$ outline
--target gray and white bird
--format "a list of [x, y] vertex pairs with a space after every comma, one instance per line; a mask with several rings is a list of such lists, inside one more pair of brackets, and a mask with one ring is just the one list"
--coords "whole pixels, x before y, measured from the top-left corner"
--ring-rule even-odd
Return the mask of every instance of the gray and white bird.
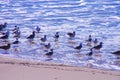
[[59, 37], [59, 32], [56, 32], [55, 36], [54, 34], [55, 41], [57, 41]]
[[49, 49], [51, 46], [51, 44], [49, 43], [45, 45], [44, 44], [45, 48]]
[[103, 42], [100, 42], [99, 45], [93, 47], [92, 49], [100, 50], [101, 49], [103, 45], [102, 46]]
[[68, 32], [67, 35], [71, 38], [75, 37], [75, 31], [71, 32]]
[[93, 55], [93, 51], [94, 50], [90, 49], [90, 52], [85, 55], [92, 56]]
[[82, 47], [82, 43], [80, 43], [78, 47], [77, 45], [74, 49], [80, 50]]
[[44, 55], [48, 56], [52, 56], [53, 54], [53, 49], [50, 49], [50, 52], [49, 52]]
[[32, 34], [27, 37], [27, 39], [34, 39], [35, 35], [35, 31], [33, 31]]
[[112, 54], [116, 55], [120, 55], [120, 50], [112, 52]]
[[36, 32], [39, 33], [40, 31], [41, 30], [39, 26], [36, 27]]
[[45, 34], [44, 37], [40, 39], [42, 42], [45, 42], [47, 39]]

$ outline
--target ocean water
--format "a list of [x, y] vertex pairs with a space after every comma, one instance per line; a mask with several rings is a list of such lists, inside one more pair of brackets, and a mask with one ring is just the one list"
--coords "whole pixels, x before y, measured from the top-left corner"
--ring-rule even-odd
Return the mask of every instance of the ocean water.
[[[0, 49], [0, 54], [6, 56], [10, 56], [10, 57], [26, 59], [35, 60], [43, 62], [52, 62], [69, 65], [86, 67], [90, 67], [103, 69], [116, 70], [120, 70], [120, 59], [119, 57], [112, 54], [110, 53], [117, 50], [120, 50], [120, 0], [0, 0], [0, 23], [8, 22], [8, 25], [6, 29], [6, 30], [10, 30], [14, 28], [15, 24], [16, 25], [20, 28], [21, 33], [20, 42], [18, 45], [11, 45], [11, 47], [8, 51], [7, 54], [4, 54], [4, 50]], [[91, 34], [93, 39], [97, 38], [99, 42], [103, 41], [103, 48], [99, 51], [94, 51], [93, 57], [89, 57], [85, 55], [89, 52], [90, 47], [87, 46], [85, 40], [89, 38], [87, 37]], [[50, 42], [52, 46], [50, 47], [54, 49], [54, 54], [49, 58], [44, 55], [47, 51], [43, 46], [40, 40], [40, 38], [46, 34], [47, 36], [47, 40], [46, 44]], [[36, 35], [35, 39], [31, 42], [26, 39], [27, 36], [34, 30], [36, 26], [39, 26], [41, 29], [40, 33], [36, 34]], [[66, 34], [68, 32], [73, 32], [71, 31], [76, 31], [76, 36], [75, 38], [71, 40]], [[60, 36], [59, 41], [55, 42], [53, 37], [54, 35], [57, 31], [60, 32]], [[80, 51], [78, 50], [74, 50], [73, 48], [82, 42], [83, 43], [83, 47]], [[13, 39], [12, 31], [10, 31], [10, 34], [9, 41], [12, 42], [16, 39], [14, 37]]]

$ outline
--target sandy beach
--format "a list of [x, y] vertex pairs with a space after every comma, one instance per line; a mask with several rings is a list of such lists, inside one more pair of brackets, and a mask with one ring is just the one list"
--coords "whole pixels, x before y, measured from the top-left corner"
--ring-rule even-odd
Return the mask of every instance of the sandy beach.
[[8, 57], [0, 56], [0, 80], [42, 80], [40, 79], [45, 80], [120, 80], [120, 73], [119, 71], [115, 71], [105, 70], [95, 69], [79, 67], [67, 66], [68, 65], [57, 64], [45, 62], [46, 63], [35, 61], [30, 61], [22, 59], [23, 60], [19, 59], [9, 58]]

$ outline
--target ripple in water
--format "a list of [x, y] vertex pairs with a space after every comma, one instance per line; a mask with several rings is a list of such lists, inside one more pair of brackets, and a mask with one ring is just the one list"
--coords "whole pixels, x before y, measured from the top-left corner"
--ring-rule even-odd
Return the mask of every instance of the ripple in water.
[[[50, 58], [50, 62], [53, 62], [65, 64], [77, 66], [88, 66], [92, 64], [92, 67], [97, 68], [107, 69], [114, 70], [120, 70], [120, 60], [116, 58], [117, 57], [109, 53], [120, 49], [120, 44], [119, 46], [120, 40], [120, 11], [119, 7], [120, 1], [118, 0], [115, 1], [111, 0], [96, 0], [98, 1], [92, 0], [71, 0], [67, 1], [57, 0], [24, 0], [26, 1], [21, 0], [17, 1], [18, 0], [1, 0], [0, 3], [0, 13], [1, 11], [0, 19], [0, 23], [7, 22], [9, 23], [7, 29], [11, 29], [16, 25], [20, 27], [21, 34], [21, 38], [20, 39], [21, 43], [16, 47], [16, 45], [12, 45], [12, 47], [8, 52], [10, 53], [6, 55], [8, 55], [13, 57], [22, 58], [32, 59], [42, 61], [46, 61], [47, 57], [43, 55], [47, 52], [46, 51], [45, 48], [41, 45], [40, 38], [44, 36], [43, 35], [47, 34], [47, 41], [46, 43], [50, 42], [52, 46], [53, 49], [54, 47], [54, 54], [52, 57], [52, 61]], [[103, 48], [99, 51], [101, 52], [95, 52], [95, 54], [91, 57], [86, 56], [86, 55], [89, 51], [89, 47], [86, 46], [86, 42], [85, 41], [88, 37], [89, 34], [91, 34], [93, 38], [97, 38], [98, 40], [103, 42]], [[34, 30], [36, 26], [40, 26], [41, 28], [41, 33], [37, 34], [36, 37], [32, 43], [27, 40], [26, 37]], [[75, 39], [71, 40], [70, 40], [66, 34], [66, 33], [71, 31], [76, 31], [76, 35]], [[53, 39], [54, 34], [58, 31], [60, 32], [60, 38], [58, 42], [54, 42], [54, 37]], [[74, 47], [80, 43], [81, 41], [83, 44], [83, 48], [79, 51], [73, 49], [73, 46]], [[12, 42], [15, 40], [14, 39], [12, 35], [12, 30], [8, 41]], [[3, 53], [2, 49], [0, 52]]]

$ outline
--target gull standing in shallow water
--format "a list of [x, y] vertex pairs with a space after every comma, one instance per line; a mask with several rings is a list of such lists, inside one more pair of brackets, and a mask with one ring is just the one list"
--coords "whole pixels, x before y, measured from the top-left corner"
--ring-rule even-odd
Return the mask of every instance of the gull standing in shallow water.
[[93, 51], [94, 50], [90, 49], [90, 52], [85, 55], [92, 56], [93, 55]]
[[8, 39], [9, 37], [9, 35], [10, 33], [8, 29], [7, 32], [3, 33], [3, 35], [4, 36], [0, 37], [0, 39]]
[[41, 30], [39, 26], [36, 27], [36, 32], [39, 33], [40, 31]]
[[12, 29], [13, 33], [17, 31], [19, 31], [19, 27], [18, 26], [14, 26], [14, 29]]
[[93, 40], [94, 44], [96, 44], [98, 43], [98, 39], [96, 37], [94, 41]]
[[90, 42], [92, 41], [92, 36], [90, 34], [88, 40], [85, 41]]
[[45, 48], [49, 49], [51, 47], [50, 43], [49, 43], [45, 45]]
[[20, 36], [21, 32], [18, 30], [16, 30], [14, 36], [15, 37], [20, 38]]
[[32, 34], [27, 37], [27, 39], [34, 39], [35, 35], [35, 31], [33, 31]]
[[0, 50], [1, 49], [7, 50], [10, 49], [11, 44], [9, 43], [6, 45], [0, 46]]
[[98, 39], [96, 37], [94, 41], [93, 40], [94, 45], [97, 45], [98, 41]]
[[77, 45], [74, 49], [80, 50], [82, 47], [82, 43], [80, 43], [78, 47]]
[[0, 24], [0, 31], [7, 27], [7, 22], [3, 23], [5, 24]]
[[58, 40], [59, 36], [59, 32], [56, 32], [55, 36], [54, 37], [56, 42]]
[[12, 41], [12, 44], [16, 44], [20, 43], [17, 37], [16, 39], [13, 43]]
[[86, 41], [87, 41], [87, 46], [90, 46], [91, 48], [92, 36], [90, 34], [89, 37]]
[[75, 31], [71, 32], [73, 33], [69, 32], [66, 34], [71, 38], [75, 37]]
[[5, 50], [5, 55], [7, 52], [7, 50], [9, 50], [11, 46], [12, 45], [8, 42], [2, 46], [0, 46], [0, 50], [1, 49]]
[[52, 56], [53, 54], [53, 49], [50, 49], [50, 52], [49, 52], [44, 55], [48, 56]]
[[119, 55], [120, 55], [120, 50], [113, 52], [112, 53], [112, 54]]
[[100, 50], [101, 49], [103, 45], [102, 46], [103, 42], [100, 42], [99, 45], [93, 47], [92, 49]]
[[43, 41], [44, 43], [47, 39], [45, 34], [43, 38], [41, 38], [42, 43]]
[[112, 54], [113, 54], [118, 58], [116, 59], [120, 59], [120, 50], [117, 51], [112, 52]]

